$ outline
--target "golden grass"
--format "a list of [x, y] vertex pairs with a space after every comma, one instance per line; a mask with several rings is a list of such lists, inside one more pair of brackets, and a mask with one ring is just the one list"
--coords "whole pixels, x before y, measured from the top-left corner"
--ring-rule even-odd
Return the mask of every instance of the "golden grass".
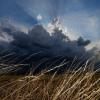
[[1, 76], [0, 79], [0, 100], [100, 100], [100, 76], [99, 71], [91, 72], [93, 71], [87, 71], [85, 70], [81, 71], [81, 69], [79, 69], [73, 73], [70, 73], [66, 72], [66, 74], [58, 75], [56, 75], [56, 73], [52, 75], [48, 74], [41, 73], [40, 75], [36, 75], [34, 76], [30, 75], [24, 76], [15, 76], [9, 75]]

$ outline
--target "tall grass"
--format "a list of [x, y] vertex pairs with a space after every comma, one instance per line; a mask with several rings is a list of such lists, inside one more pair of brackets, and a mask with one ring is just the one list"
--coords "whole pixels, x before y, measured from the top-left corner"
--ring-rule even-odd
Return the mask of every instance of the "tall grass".
[[88, 70], [86, 66], [85, 68], [79, 68], [78, 70], [71, 72], [67, 71], [67, 72], [63, 74], [57, 75], [56, 72], [53, 74], [51, 74], [43, 72], [37, 75], [31, 75], [31, 74], [23, 76], [18, 76], [6, 75], [0, 76], [0, 100], [100, 100], [100, 77], [99, 70], [96, 71]]

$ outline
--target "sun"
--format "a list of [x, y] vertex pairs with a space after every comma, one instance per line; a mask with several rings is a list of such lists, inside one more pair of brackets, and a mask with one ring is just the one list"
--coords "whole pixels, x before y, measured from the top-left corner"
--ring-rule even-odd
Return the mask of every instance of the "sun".
[[39, 21], [43, 19], [42, 15], [40, 14], [37, 15], [37, 20]]

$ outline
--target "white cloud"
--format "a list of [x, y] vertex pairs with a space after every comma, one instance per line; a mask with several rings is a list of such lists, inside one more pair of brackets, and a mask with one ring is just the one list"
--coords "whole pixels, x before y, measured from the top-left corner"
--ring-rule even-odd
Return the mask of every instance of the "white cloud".
[[94, 41], [89, 44], [86, 48], [88, 49], [86, 50], [90, 50], [95, 47], [95, 49], [96, 47], [99, 52], [100, 50], [100, 40], [96, 41]]

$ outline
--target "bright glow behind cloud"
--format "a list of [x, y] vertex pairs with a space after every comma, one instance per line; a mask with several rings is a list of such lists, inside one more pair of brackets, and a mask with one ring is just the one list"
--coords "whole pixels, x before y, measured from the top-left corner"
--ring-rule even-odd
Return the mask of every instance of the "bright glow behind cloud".
[[[72, 38], [82, 36], [87, 39], [90, 39], [94, 41], [97, 39], [98, 39], [99, 32], [99, 28], [100, 26], [98, 22], [99, 22], [100, 18], [99, 19], [100, 13], [99, 15], [100, 11], [98, 9], [96, 10], [92, 10], [92, 12], [88, 10], [89, 9], [85, 7], [84, 2], [77, 0], [72, 0], [74, 1], [68, 0], [61, 0], [63, 1], [59, 0], [43, 0], [42, 2], [39, 0], [31, 0], [25, 1], [27, 0], [21, 0], [19, 3], [25, 11], [29, 14], [30, 14], [30, 16], [36, 17], [36, 19], [40, 22], [45, 24], [46, 23], [47, 23], [55, 17], [60, 16], [60, 20], [63, 25], [66, 25], [64, 26], [68, 28], [67, 29], [69, 33], [69, 34]], [[41, 2], [41, 5], [38, 4]], [[42, 17], [43, 15], [43, 19]]]

